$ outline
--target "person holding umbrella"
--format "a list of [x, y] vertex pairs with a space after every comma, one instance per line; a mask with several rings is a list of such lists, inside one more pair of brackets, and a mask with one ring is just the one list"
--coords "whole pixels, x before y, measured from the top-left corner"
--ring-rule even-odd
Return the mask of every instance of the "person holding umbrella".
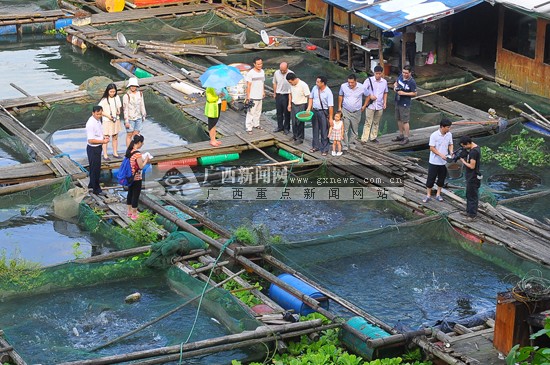
[[225, 87], [237, 85], [239, 81], [243, 79], [243, 77], [239, 70], [235, 67], [221, 64], [208, 68], [199, 78], [202, 84], [202, 86], [206, 88], [206, 97], [205, 114], [208, 118], [208, 125], [210, 140], [210, 145], [217, 147], [222, 143], [216, 140], [216, 125], [218, 121], [221, 108], [221, 98], [224, 98], [229, 101], [229, 95]]
[[216, 125], [219, 119], [220, 114], [221, 110], [221, 105], [222, 99], [227, 97], [228, 94], [224, 87], [219, 93], [215, 88], [211, 87], [207, 87], [205, 92], [206, 94], [205, 115], [208, 117], [208, 127], [210, 139], [210, 144], [214, 147], [219, 147], [223, 142], [216, 140]]

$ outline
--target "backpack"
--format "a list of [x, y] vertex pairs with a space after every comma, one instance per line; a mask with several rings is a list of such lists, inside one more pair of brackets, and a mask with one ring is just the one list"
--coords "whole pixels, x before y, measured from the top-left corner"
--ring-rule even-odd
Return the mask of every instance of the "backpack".
[[[135, 175], [132, 171], [130, 159], [134, 154], [139, 151], [134, 151], [130, 154], [130, 158], [126, 157], [125, 156], [123, 160], [117, 174], [118, 183], [124, 187], [129, 187], [133, 183]], [[137, 174], [138, 169], [136, 169]]]

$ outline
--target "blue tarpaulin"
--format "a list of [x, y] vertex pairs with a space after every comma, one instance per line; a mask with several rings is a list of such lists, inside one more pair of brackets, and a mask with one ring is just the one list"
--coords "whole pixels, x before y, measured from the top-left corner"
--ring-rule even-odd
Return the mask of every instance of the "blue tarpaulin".
[[394, 0], [375, 2], [368, 0], [361, 1], [339, 0], [323, 0], [328, 4], [345, 11], [354, 13], [357, 16], [380, 28], [384, 31], [395, 30], [414, 23], [421, 22], [429, 22], [458, 12], [483, 2], [485, 0]]

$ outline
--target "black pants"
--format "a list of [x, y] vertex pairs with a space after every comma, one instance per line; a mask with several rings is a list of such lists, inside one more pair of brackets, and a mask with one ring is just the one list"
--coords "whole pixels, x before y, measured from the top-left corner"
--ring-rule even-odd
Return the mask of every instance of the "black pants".
[[292, 129], [293, 133], [293, 137], [295, 140], [302, 141], [304, 140], [304, 133], [305, 123], [300, 121], [296, 118], [296, 114], [303, 111], [307, 110], [307, 103], [297, 105], [292, 102], [291, 107]]
[[127, 200], [127, 205], [131, 205], [133, 209], [138, 207], [138, 205], [139, 199], [142, 188], [142, 180], [138, 180], [136, 181], [135, 181], [130, 185], [128, 189]]
[[277, 128], [279, 130], [290, 131], [290, 113], [288, 110], [289, 94], [278, 94], [277, 92], [275, 101], [276, 101]]
[[99, 181], [100, 179], [101, 164], [102, 146], [98, 146], [94, 147], [87, 145], [87, 154], [89, 166], [89, 181], [88, 188], [92, 188], [94, 195], [102, 192]]
[[312, 131], [313, 129], [312, 146], [313, 148], [322, 152], [326, 154], [329, 150], [329, 143], [328, 132], [329, 128], [328, 115], [328, 110], [314, 109], [314, 114], [312, 120]]
[[431, 189], [434, 185], [434, 183], [437, 177], [437, 186], [439, 187], [443, 187], [447, 173], [447, 169], [445, 165], [439, 165], [429, 164], [428, 169], [428, 175], [426, 183], [426, 187]]
[[479, 193], [480, 181], [476, 176], [475, 180], [468, 180], [466, 183], [466, 204], [467, 202], [466, 211], [469, 216], [474, 217], [477, 215], [479, 199]]
[[218, 116], [219, 117], [215, 118], [208, 117], [208, 129], [209, 131], [217, 125], [219, 118], [221, 115], [221, 104], [218, 104]]

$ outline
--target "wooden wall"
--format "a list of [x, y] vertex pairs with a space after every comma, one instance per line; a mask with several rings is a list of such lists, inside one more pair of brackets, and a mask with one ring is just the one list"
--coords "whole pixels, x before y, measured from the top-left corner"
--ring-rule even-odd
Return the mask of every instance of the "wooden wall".
[[[308, 9], [306, 10], [318, 16], [323, 19], [325, 19], [328, 5], [321, 0], [308, 0], [307, 5]], [[334, 19], [335, 23], [340, 25], [344, 25], [348, 24], [347, 13], [335, 8], [334, 11]], [[352, 23], [358, 27], [365, 27], [370, 23], [352, 14]], [[377, 30], [378, 28], [374, 26], [370, 26], [372, 30]]]
[[543, 63], [544, 59], [544, 50], [546, 26], [550, 21], [538, 18], [537, 23], [537, 33], [535, 57], [534, 59], [518, 54], [502, 48], [504, 20], [504, 7], [501, 6], [499, 16], [499, 27], [497, 45], [496, 70], [496, 81], [501, 84], [523, 92], [550, 98], [550, 89], [548, 86], [548, 80], [550, 80], [550, 65]]

